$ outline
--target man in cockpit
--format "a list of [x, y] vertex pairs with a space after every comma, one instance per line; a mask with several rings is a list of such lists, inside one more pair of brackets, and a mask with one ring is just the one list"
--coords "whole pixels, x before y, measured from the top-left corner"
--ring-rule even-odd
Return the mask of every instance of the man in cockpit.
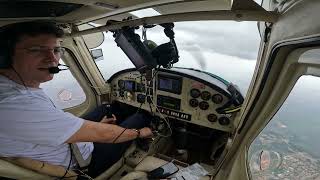
[[60, 46], [61, 38], [64, 32], [52, 22], [34, 21], [8, 25], [1, 29], [0, 56], [0, 131], [0, 156], [7, 157], [25, 157], [53, 164], [72, 168], [77, 166], [74, 158], [72, 161], [72, 151], [70, 151], [69, 143], [76, 143], [83, 158], [86, 159], [92, 154], [92, 158], [89, 167], [89, 174], [93, 176], [97, 176], [107, 168], [120, 159], [125, 150], [129, 146], [129, 142], [137, 138], [145, 138], [152, 135], [151, 129], [147, 127], [149, 120], [145, 115], [137, 114], [131, 116], [118, 125], [108, 123], [110, 119], [105, 119], [101, 120], [104, 114], [96, 112], [103, 110], [103, 106], [93, 113], [93, 116], [88, 115], [84, 118], [80, 118], [58, 109], [55, 105], [40, 87], [41, 83], [52, 80], [53, 76], [48, 69], [57, 66], [64, 49]]

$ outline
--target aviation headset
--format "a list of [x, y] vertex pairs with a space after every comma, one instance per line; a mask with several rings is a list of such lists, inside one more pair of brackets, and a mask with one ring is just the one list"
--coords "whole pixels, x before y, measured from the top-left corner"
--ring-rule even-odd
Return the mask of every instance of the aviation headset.
[[[159, 46], [151, 40], [147, 40], [145, 35], [144, 41], [142, 43], [139, 35], [135, 33], [135, 29], [137, 29], [140, 27], [131, 27], [125, 26], [120, 29], [112, 30], [115, 41], [120, 48], [125, 52], [131, 61], [135, 64], [135, 56], [140, 56], [136, 59], [143, 59], [145, 64], [144, 69], [147, 66], [148, 69], [162, 66], [165, 68], [171, 68], [174, 63], [178, 62], [179, 58], [178, 50], [174, 38], [174, 33], [173, 29], [174, 25], [173, 23], [165, 23], [161, 24], [158, 24], [164, 28], [164, 33], [170, 40], [169, 42], [159, 45]], [[111, 25], [117, 21], [110, 20], [112, 21], [108, 21], [106, 25]], [[144, 25], [144, 28], [152, 28], [156, 25]], [[139, 71], [145, 71], [140, 69]], [[136, 68], [141, 68], [140, 66]], [[132, 57], [128, 56], [132, 55]]]
[[10, 31], [12, 26], [10, 25], [6, 25], [0, 29], [0, 69], [6, 69], [11, 67], [12, 63], [13, 48], [13, 44], [12, 44], [10, 35], [9, 31]]
[[178, 62], [179, 58], [179, 55], [174, 38], [174, 34], [173, 30], [174, 24], [172, 23], [163, 23], [165, 24], [160, 24], [160, 26], [164, 27], [164, 31], [165, 35], [171, 40], [167, 43], [165, 43], [158, 46], [156, 43], [150, 40], [146, 40], [142, 43], [151, 51], [152, 56], [156, 59], [158, 65], [162, 65], [165, 68], [170, 68], [174, 63]]

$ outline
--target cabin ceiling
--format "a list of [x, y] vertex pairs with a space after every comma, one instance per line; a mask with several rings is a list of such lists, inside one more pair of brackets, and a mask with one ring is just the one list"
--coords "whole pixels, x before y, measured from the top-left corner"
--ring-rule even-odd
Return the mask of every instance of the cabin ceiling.
[[184, 12], [206, 11], [219, 10], [230, 10], [232, 0], [93, 0], [89, 1], [85, 0], [35, 0], [24, 0], [14, 1], [6, 0], [4, 1], [0, 1], [0, 25], [8, 24], [8, 22], [13, 22], [24, 21], [32, 19], [51, 19], [63, 23], [72, 23], [81, 24], [97, 20], [96, 22], [103, 24], [109, 19], [117, 20], [121, 20], [133, 15], [128, 13], [130, 12], [151, 7], [161, 14], [168, 14]]
[[[132, 22], [126, 21], [126, 23], [113, 28], [120, 28], [123, 26], [135, 26], [143, 24], [148, 24], [196, 20], [228, 20], [243, 21], [247, 20], [273, 22], [277, 20], [277, 14], [266, 11], [253, 0], [89, 0], [91, 1], [83, 0], [23, 0], [15, 1], [5, 0], [0, 2], [0, 26], [17, 22], [41, 19], [52, 20], [62, 24], [70, 23], [80, 25], [91, 22], [105, 26], [108, 20], [112, 20], [121, 21], [130, 18], [138, 21]], [[146, 19], [146, 15], [142, 18], [135, 16], [130, 12], [151, 8], [158, 14], [148, 16], [158, 16]], [[104, 31], [111, 28], [95, 29], [94, 31]], [[89, 30], [81, 34], [83, 35], [89, 33]]]

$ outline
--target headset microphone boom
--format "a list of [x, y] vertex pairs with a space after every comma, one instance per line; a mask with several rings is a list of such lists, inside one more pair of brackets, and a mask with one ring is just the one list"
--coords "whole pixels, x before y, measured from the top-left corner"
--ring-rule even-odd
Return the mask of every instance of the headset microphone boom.
[[[57, 64], [59, 65], [55, 67], [52, 67], [48, 68], [48, 71], [52, 74], [56, 74], [60, 72], [61, 71], [70, 69], [69, 68], [69, 66], [61, 64]], [[67, 68], [61, 69], [59, 67], [59, 66], [62, 66]]]

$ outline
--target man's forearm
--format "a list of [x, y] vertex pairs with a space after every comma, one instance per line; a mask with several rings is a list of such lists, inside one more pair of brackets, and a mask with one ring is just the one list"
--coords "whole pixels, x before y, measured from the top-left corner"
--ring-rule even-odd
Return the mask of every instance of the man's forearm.
[[119, 134], [114, 138], [113, 139], [111, 143], [119, 143], [124, 142], [138, 138], [140, 135], [140, 131], [136, 129], [131, 129], [123, 128], [123, 129], [120, 134]]
[[136, 139], [138, 135], [138, 132], [132, 129], [126, 129], [122, 127], [116, 125], [103, 123], [94, 122], [85, 120], [83, 124], [79, 130], [72, 136], [66, 141], [67, 143], [82, 142], [90, 142], [111, 143], [118, 143]]

